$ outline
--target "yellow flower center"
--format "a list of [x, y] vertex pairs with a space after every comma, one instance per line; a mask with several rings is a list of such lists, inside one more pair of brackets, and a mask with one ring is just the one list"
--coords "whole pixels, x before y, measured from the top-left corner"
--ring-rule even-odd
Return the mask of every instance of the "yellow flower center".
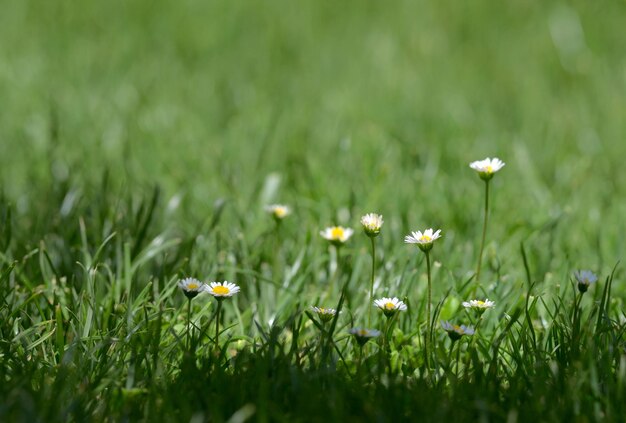
[[217, 294], [218, 295], [226, 295], [230, 292], [229, 288], [226, 287], [222, 285], [218, 285], [218, 286], [213, 287], [213, 293]]
[[327, 312], [325, 308], [319, 308], [319, 313], [324, 314]]
[[486, 168], [486, 172], [489, 173], [493, 173], [493, 167], [491, 165], [487, 165]]
[[363, 329], [362, 329], [358, 331], [358, 335], [363, 337], [364, 336], [368, 335], [367, 334], [367, 331]]
[[485, 302], [480, 300], [478, 300], [477, 302], [476, 300], [476, 305], [481, 306], [485, 305]]
[[431, 242], [432, 240], [433, 239], [429, 236], [427, 235], [423, 235], [420, 237], [420, 241], [423, 242]]
[[198, 288], [199, 286], [199, 285], [195, 283], [191, 283], [187, 285], [187, 288], [190, 290], [194, 290]]
[[395, 307], [394, 303], [390, 302], [388, 302], [384, 304], [384, 306], [387, 310], [391, 310], [396, 308]]
[[458, 333], [462, 332], [462, 328], [461, 327], [457, 325], [453, 325], [453, 329], [457, 332], [460, 332]]
[[278, 207], [274, 209], [274, 213], [276, 217], [282, 218], [286, 216], [287, 214], [287, 209], [283, 207]]
[[331, 238], [334, 239], [340, 239], [343, 237], [344, 233], [344, 232], [343, 228], [339, 227], [333, 227], [331, 230]]

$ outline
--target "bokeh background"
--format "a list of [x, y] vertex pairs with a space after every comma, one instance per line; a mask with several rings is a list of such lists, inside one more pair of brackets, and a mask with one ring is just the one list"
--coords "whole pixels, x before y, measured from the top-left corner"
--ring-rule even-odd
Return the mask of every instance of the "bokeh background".
[[243, 222], [263, 218], [262, 205], [278, 200], [296, 206], [290, 230], [316, 237], [320, 227], [335, 222], [356, 225], [360, 214], [371, 210], [383, 213], [388, 223], [386, 243], [397, 245], [408, 230], [434, 226], [444, 228], [446, 249], [469, 253], [457, 256], [462, 268], [471, 269], [481, 223], [482, 185], [467, 163], [488, 156], [498, 156], [508, 164], [494, 181], [493, 214], [490, 236], [511, 260], [519, 263], [519, 243], [526, 242], [540, 278], [558, 261], [563, 269], [582, 266], [606, 271], [623, 255], [626, 182], [624, 130], [626, 103], [626, 6], [623, 2], [457, 1], [245, 1], [32, 1], [2, 2], [0, 22], [0, 178], [3, 194], [14, 206], [13, 215], [28, 229], [46, 209], [59, 214], [60, 224], [77, 225], [76, 220], [62, 221], [78, 197], [83, 204], [98, 200], [104, 178], [110, 190], [120, 196], [147, 198], [155, 185], [161, 187], [160, 205], [171, 212], [165, 223], [192, 232], [222, 201], [229, 204], [224, 234], [250, 229]]

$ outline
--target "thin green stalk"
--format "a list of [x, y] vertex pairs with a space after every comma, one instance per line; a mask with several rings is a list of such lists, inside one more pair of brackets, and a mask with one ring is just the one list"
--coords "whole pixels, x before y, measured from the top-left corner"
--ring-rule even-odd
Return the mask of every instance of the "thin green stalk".
[[371, 327], [371, 315], [372, 311], [373, 293], [373, 288], [375, 276], [375, 253], [376, 255], [375, 247], [375, 241], [373, 237], [370, 237], [372, 248], [372, 262], [371, 279], [369, 296], [368, 313], [368, 327], [372, 328]]
[[459, 378], [459, 368], [460, 354], [460, 350], [461, 346], [459, 341], [456, 342], [457, 346], [456, 363], [456, 367], [455, 374], [458, 382]]
[[392, 317], [388, 317], [386, 318], [386, 322], [384, 330], [384, 336], [383, 343], [384, 349], [386, 354], [389, 355], [390, 351], [389, 335], [389, 331], [391, 326], [391, 322], [393, 318], [393, 315]]
[[[326, 296], [332, 296], [333, 292], [334, 285], [339, 281], [340, 261], [340, 245], [335, 245], [329, 248], [334, 248], [335, 254], [335, 264], [334, 269], [330, 275], [328, 285], [326, 292]], [[329, 251], [329, 274], [332, 267], [332, 252]]]
[[274, 250], [273, 271], [273, 277], [277, 282], [282, 284], [282, 280], [279, 280], [280, 259], [281, 243], [280, 231], [281, 225], [281, 221], [276, 219], [274, 234], [274, 247], [273, 252]]
[[475, 346], [480, 332], [479, 331], [480, 326], [483, 320], [483, 314], [481, 313], [478, 318], [478, 319], [475, 323], [471, 322], [474, 324], [474, 328], [475, 334], [470, 338], [473, 338], [469, 342], [470, 346], [473, 347]]
[[485, 180], [485, 199], [484, 218], [482, 236], [481, 244], [478, 258], [478, 262], [475, 281], [479, 282], [482, 260], [483, 253], [486, 237], [487, 227], [488, 221], [489, 199], [489, 180]]
[[427, 322], [425, 338], [425, 362], [428, 369], [429, 366], [429, 344], [431, 333], [431, 290], [431, 269], [429, 252], [425, 251], [427, 267]]
[[319, 347], [318, 349], [320, 356], [320, 365], [321, 363], [321, 358], [323, 354], [323, 349], [325, 345], [326, 339], [325, 340], [325, 335], [327, 324], [327, 322], [322, 322], [322, 329], [320, 329]]
[[448, 353], [448, 361], [446, 371], [448, 374], [452, 374], [453, 364], [453, 355], [455, 344], [455, 343], [453, 340]]
[[584, 294], [580, 292], [579, 293], [575, 293], [573, 317], [572, 344], [574, 350], [574, 354], [578, 356], [579, 347], [580, 329], [581, 307], [581, 302]]
[[190, 342], [190, 329], [191, 323], [190, 319], [191, 311], [191, 298], [188, 298], [188, 315], [187, 334], [187, 350], [189, 350], [191, 345]]
[[390, 338], [390, 332], [395, 321], [400, 312], [396, 311], [393, 315], [387, 318], [386, 326], [385, 329], [384, 334], [385, 352], [387, 355], [389, 366], [391, 366], [391, 362], [390, 357], [391, 353]]
[[217, 300], [217, 304], [216, 321], [216, 328], [215, 343], [216, 351], [219, 351], [219, 325], [221, 308], [222, 304], [222, 300], [218, 298]]
[[363, 345], [359, 345], [359, 350], [357, 366], [357, 372], [356, 370], [357, 377], [360, 376], [361, 372], [362, 361], [363, 355]]

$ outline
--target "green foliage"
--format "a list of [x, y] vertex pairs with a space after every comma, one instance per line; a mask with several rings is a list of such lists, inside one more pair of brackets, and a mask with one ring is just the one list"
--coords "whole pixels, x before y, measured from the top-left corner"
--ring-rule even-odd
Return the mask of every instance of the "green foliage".
[[[626, 205], [624, 55], [626, 6], [619, 2], [417, 2], [252, 1], [243, 3], [182, 1], [36, 2], [27, 0], [3, 5], [0, 17], [0, 404], [0, 421], [286, 421], [369, 420], [620, 421], [626, 413], [626, 317], [622, 267], [614, 265], [623, 257]], [[382, 213], [386, 221], [376, 242], [375, 297], [398, 296], [409, 306], [389, 322], [377, 309], [372, 324], [384, 333], [360, 348], [347, 330], [366, 324], [370, 306], [371, 244], [357, 223], [365, 212]], [[444, 236], [432, 248], [433, 341], [426, 366], [423, 343], [427, 309], [426, 263], [420, 250], [401, 241], [410, 230], [441, 227]], [[479, 284], [473, 277], [480, 246], [484, 185], [468, 162], [496, 155], [508, 164], [490, 183], [490, 215]], [[216, 301], [205, 293], [193, 298], [188, 325], [187, 300], [176, 285], [179, 278], [237, 282], [242, 292], [225, 300], [216, 326]], [[318, 233], [332, 223], [355, 228], [355, 235], [337, 252]], [[476, 327], [476, 335], [452, 342], [438, 324], [441, 319]], [[601, 278], [583, 295], [570, 276], [578, 268], [592, 268]], [[479, 317], [464, 310], [461, 303], [472, 298], [493, 299], [497, 305]], [[291, 205], [293, 213], [278, 225], [262, 208], [275, 201]], [[337, 308], [341, 312], [325, 324], [310, 310], [311, 305]], [[219, 348], [215, 347], [215, 327], [219, 327]]]

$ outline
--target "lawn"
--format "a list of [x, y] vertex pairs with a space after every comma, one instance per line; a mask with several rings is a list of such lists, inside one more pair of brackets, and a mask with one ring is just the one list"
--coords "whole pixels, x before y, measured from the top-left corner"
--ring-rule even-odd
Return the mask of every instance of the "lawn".
[[[624, 272], [626, 216], [626, 49], [624, 2], [452, 1], [397, 1], [255, 0], [247, 1], [0, 1], [0, 400], [0, 421], [262, 421], [621, 421], [626, 413], [626, 326]], [[179, 284], [188, 277], [203, 283], [230, 281], [241, 289], [231, 297], [216, 297], [221, 288], [189, 298]], [[494, 156], [507, 163], [486, 183], [469, 163]], [[380, 235], [368, 237], [359, 220], [368, 212], [384, 215]], [[407, 234], [440, 228], [442, 237], [424, 245], [404, 242]], [[329, 242], [319, 233], [336, 224], [354, 231], [348, 240]], [[372, 300], [394, 296], [407, 307], [386, 316]], [[462, 304], [473, 299], [495, 302], [482, 314]], [[381, 332], [361, 346], [353, 327]], [[291, 213], [276, 219], [265, 207], [285, 203]], [[591, 270], [597, 281], [581, 287], [579, 270]], [[489, 189], [488, 220], [483, 247], [486, 185]], [[312, 307], [338, 310], [329, 315]]]

